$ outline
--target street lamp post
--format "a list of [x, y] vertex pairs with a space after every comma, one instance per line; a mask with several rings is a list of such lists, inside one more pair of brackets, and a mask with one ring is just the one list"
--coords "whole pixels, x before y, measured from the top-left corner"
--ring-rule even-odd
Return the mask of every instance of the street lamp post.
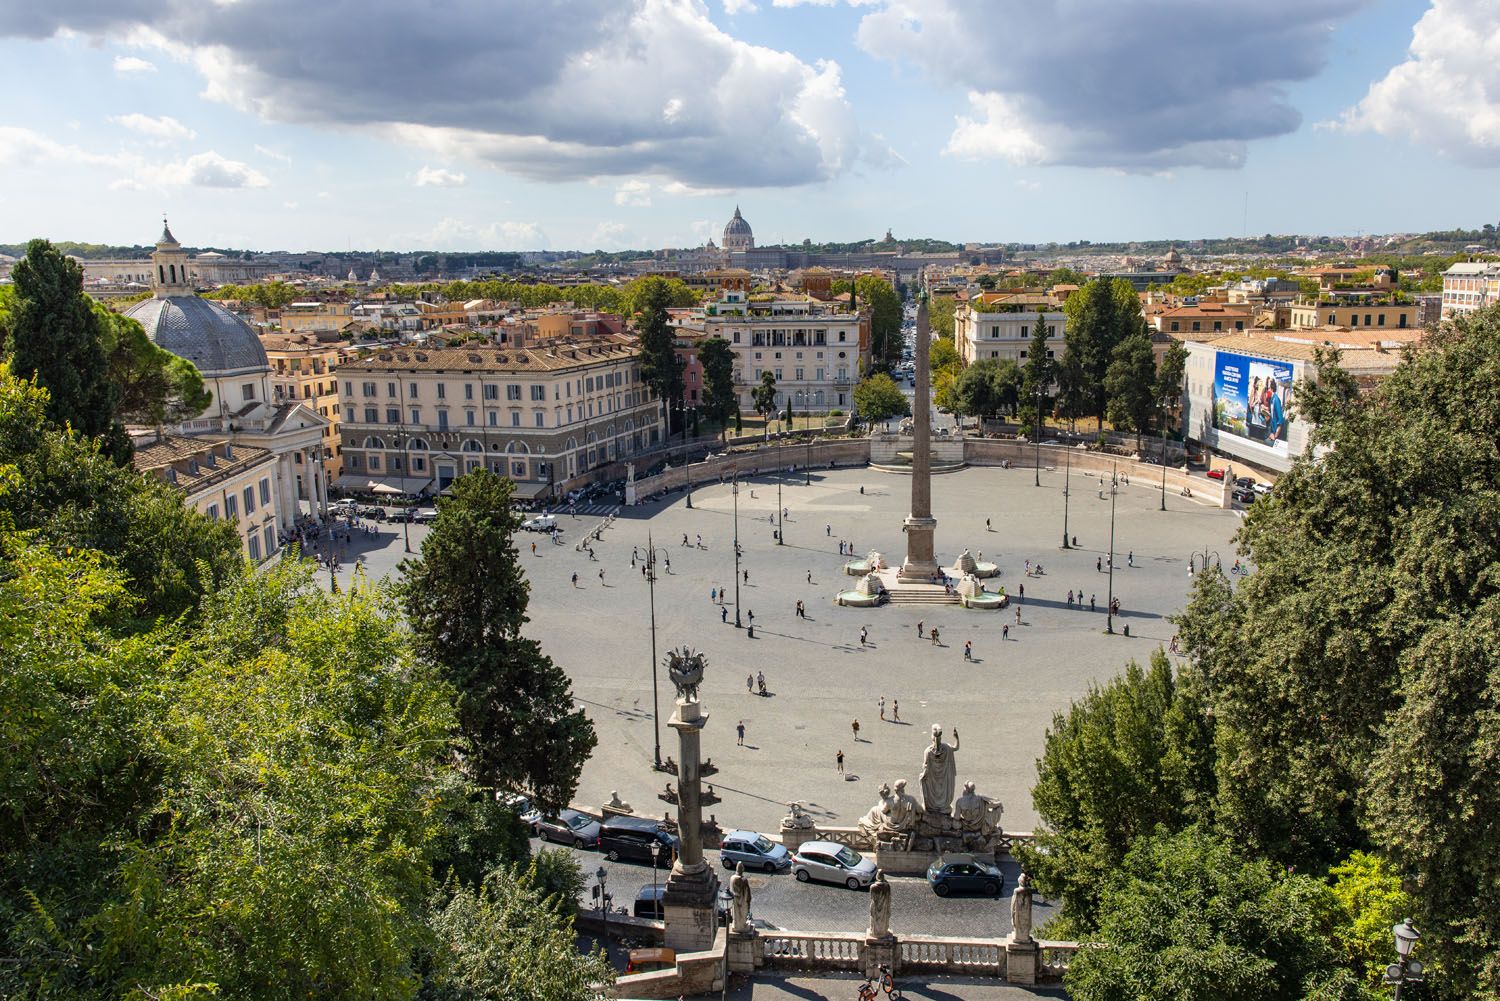
[[595, 875], [597, 882], [595, 892], [600, 904], [603, 926], [602, 933], [605, 949], [608, 950], [608, 929], [609, 897], [606, 889], [608, 872], [602, 865], [597, 868]]
[[1039, 454], [1042, 424], [1042, 403], [1043, 393], [1039, 386], [1036, 393], [1036, 416], [1035, 465], [1035, 486], [1040, 487], [1039, 471], [1040, 467]]
[[1112, 622], [1114, 613], [1113, 602], [1113, 549], [1115, 530], [1115, 518], [1117, 490], [1117, 465], [1112, 465], [1111, 500], [1110, 535], [1109, 540], [1108, 563], [1107, 627], [1105, 633], [1114, 634]]
[[1417, 930], [1411, 924], [1409, 919], [1404, 919], [1401, 923], [1394, 925], [1392, 929], [1399, 962], [1387, 966], [1383, 982], [1388, 985], [1394, 985], [1393, 1001], [1399, 1001], [1402, 987], [1410, 983], [1420, 983], [1424, 981], [1424, 964], [1419, 960], [1409, 958], [1412, 950], [1420, 936]]
[[778, 475], [777, 485], [778, 489], [777, 511], [776, 516], [778, 525], [777, 536], [777, 545], [784, 545], [784, 515], [785, 509], [782, 502], [782, 483], [783, 475]]
[[1068, 527], [1068, 511], [1070, 492], [1071, 447], [1066, 453], [1064, 504], [1064, 519], [1062, 544], [1061, 548], [1066, 549], [1072, 548], [1069, 538]]
[[659, 710], [657, 638], [654, 599], [654, 586], [656, 579], [656, 564], [658, 551], [665, 553], [666, 549], [654, 547], [654, 540], [648, 531], [648, 549], [646, 557], [646, 576], [650, 598], [651, 666], [651, 676], [653, 693], [654, 767], [658, 771], [662, 770], [659, 723]]
[[659, 841], [653, 838], [650, 847], [650, 852], [652, 861], [653, 881], [653, 902], [659, 906], [659, 900], [657, 895], [658, 879], [659, 859], [662, 847]]
[[740, 600], [740, 568], [741, 548], [738, 536], [738, 483], [736, 474], [732, 481], [733, 511], [733, 542], [735, 561], [735, 597], [736, 601], [735, 624], [736, 628], [742, 628]]
[[1162, 466], [1161, 499], [1161, 511], [1166, 512], [1165, 498], [1167, 465], [1166, 458], [1166, 434], [1167, 430], [1166, 421], [1166, 407], [1167, 397], [1162, 398], [1162, 434], [1160, 459]]
[[[1222, 571], [1222, 559], [1218, 553], [1205, 547], [1202, 553], [1202, 570], [1206, 572], [1209, 567], [1209, 557], [1211, 554], [1214, 558], [1216, 568]], [[1188, 571], [1191, 577], [1194, 573], [1194, 563], [1200, 554], [1195, 549], [1190, 556], [1189, 570]]]

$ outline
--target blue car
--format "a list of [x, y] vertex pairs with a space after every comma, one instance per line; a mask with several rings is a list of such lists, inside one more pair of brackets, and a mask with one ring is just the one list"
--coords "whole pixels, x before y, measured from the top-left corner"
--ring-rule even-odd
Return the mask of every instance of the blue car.
[[941, 857], [929, 866], [927, 877], [930, 886], [937, 895], [945, 897], [955, 893], [980, 893], [990, 896], [999, 896], [1003, 885], [1003, 876], [999, 868], [990, 863], [975, 858], [966, 854], [954, 854]]
[[770, 874], [784, 871], [790, 868], [792, 861], [791, 855], [783, 845], [772, 841], [763, 834], [744, 831], [731, 831], [723, 837], [721, 845], [721, 860], [725, 869], [733, 869], [737, 863], [744, 863], [747, 870], [764, 872]]

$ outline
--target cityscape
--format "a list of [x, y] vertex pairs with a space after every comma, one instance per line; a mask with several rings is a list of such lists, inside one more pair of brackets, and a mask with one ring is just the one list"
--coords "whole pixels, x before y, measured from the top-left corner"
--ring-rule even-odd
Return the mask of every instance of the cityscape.
[[0, 127], [0, 577], [4, 823], [0, 825], [0, 996], [31, 999], [376, 998], [413, 1001], [723, 999], [1500, 999], [1500, 233], [1485, 199], [1500, 149], [1499, 11], [1483, 0], [1345, 0], [1242, 10], [1183, 2], [988, 6], [960, 0], [561, 0], [554, 9], [167, 3], [0, 13], [0, 44], [14, 70], [57, 85], [22, 93]]

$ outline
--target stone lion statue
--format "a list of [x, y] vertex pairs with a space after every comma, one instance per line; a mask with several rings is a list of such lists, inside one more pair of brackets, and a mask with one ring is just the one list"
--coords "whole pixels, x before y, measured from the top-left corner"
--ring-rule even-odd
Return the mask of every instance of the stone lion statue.
[[679, 698], [692, 702], [698, 701], [698, 689], [703, 677], [706, 664], [706, 655], [696, 652], [685, 646], [677, 649], [669, 650], [663, 659], [669, 675], [676, 688]]

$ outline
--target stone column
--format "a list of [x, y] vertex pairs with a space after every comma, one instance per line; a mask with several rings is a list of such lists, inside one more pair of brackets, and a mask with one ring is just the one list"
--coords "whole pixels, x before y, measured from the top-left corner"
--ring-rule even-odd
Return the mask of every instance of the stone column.
[[312, 506], [314, 514], [320, 518], [326, 519], [328, 503], [327, 473], [323, 458], [319, 458], [312, 465], [315, 472], [314, 481], [316, 493]]
[[676, 700], [676, 710], [668, 723], [679, 735], [678, 833], [680, 840], [679, 854], [666, 883], [663, 900], [666, 946], [680, 953], [703, 951], [713, 947], [717, 923], [715, 906], [719, 887], [717, 873], [704, 861], [702, 846], [702, 806], [700, 788], [700, 735], [708, 719], [696, 698], [680, 697]]
[[927, 300], [924, 294], [919, 303], [916, 324], [915, 373], [916, 377], [912, 417], [913, 425], [912, 482], [910, 513], [903, 524], [907, 539], [907, 556], [897, 576], [902, 581], [928, 583], [938, 570], [934, 552], [934, 537], [936, 522], [931, 513], [930, 372], [930, 324]]
[[295, 524], [298, 507], [296, 501], [295, 470], [290, 453], [285, 453], [277, 458], [277, 488], [276, 493], [279, 510], [279, 524], [283, 529], [290, 530]]

